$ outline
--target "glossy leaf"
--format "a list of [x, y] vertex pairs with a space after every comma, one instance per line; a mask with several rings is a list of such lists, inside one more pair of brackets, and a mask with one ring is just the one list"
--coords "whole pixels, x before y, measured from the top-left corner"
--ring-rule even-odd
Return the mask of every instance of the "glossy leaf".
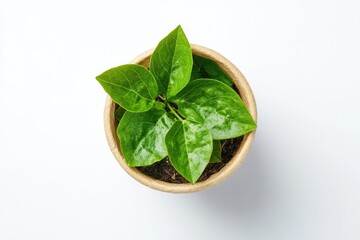
[[212, 140], [210, 132], [201, 124], [185, 120], [186, 121], [179, 121], [175, 122], [167, 134], [165, 140], [169, 158], [176, 171], [180, 173], [186, 180], [193, 184], [198, 180], [206, 166], [209, 162], [212, 151]]
[[143, 66], [132, 64], [128, 64], [110, 69], [98, 76], [96, 78], [105, 90], [115, 102], [125, 109], [132, 112], [143, 112], [152, 108], [158, 93], [158, 87], [154, 76]]
[[126, 161], [129, 166], [146, 166], [158, 161], [167, 156], [167, 152], [165, 144], [165, 136], [172, 125], [174, 121], [169, 118], [166, 111], [153, 108], [146, 112], [139, 113], [125, 112], [118, 126], [117, 133], [120, 140], [121, 149]]
[[181, 114], [188, 119], [202, 123], [210, 130], [213, 139], [223, 139], [234, 138], [245, 134], [255, 129], [256, 128], [256, 124], [237, 93], [230, 87], [219, 81], [211, 79], [199, 79], [190, 82], [178, 95], [168, 101], [176, 103]]
[[194, 55], [193, 56], [193, 66], [191, 76], [191, 80], [195, 80], [201, 78], [210, 78], [216, 80], [218, 80], [232, 87], [233, 83], [233, 82], [229, 76], [223, 71], [217, 63], [209, 59], [200, 56]]
[[162, 40], [160, 42], [152, 54], [150, 62], [150, 70], [156, 78], [159, 87], [159, 91], [167, 97], [175, 96], [180, 90], [184, 88], [189, 81], [193, 64], [191, 47], [180, 25]]
[[221, 145], [220, 140], [213, 140], [213, 149], [212, 154], [210, 159], [210, 163], [222, 162], [221, 161]]
[[120, 121], [120, 120], [126, 111], [125, 109], [119, 106], [117, 110], [115, 111], [114, 115], [117, 120]]

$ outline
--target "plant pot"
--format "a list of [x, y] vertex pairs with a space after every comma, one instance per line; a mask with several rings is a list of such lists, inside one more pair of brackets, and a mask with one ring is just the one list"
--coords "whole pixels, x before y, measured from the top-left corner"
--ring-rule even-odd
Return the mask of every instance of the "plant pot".
[[[176, 193], [189, 193], [203, 190], [213, 186], [224, 180], [234, 172], [240, 165], [243, 161], [249, 150], [253, 141], [255, 134], [255, 130], [245, 135], [240, 145], [232, 159], [221, 169], [216, 173], [210, 176], [207, 180], [193, 184], [187, 184], [169, 183], [152, 178], [146, 175], [134, 167], [129, 167], [126, 163], [124, 158], [122, 155], [118, 137], [116, 132], [117, 126], [117, 122], [114, 116], [116, 105], [108, 95], [104, 112], [104, 121], [107, 140], [110, 148], [115, 158], [127, 173], [141, 183], [149, 187], [160, 191]], [[247, 81], [240, 71], [228, 60], [218, 53], [210, 49], [197, 45], [193, 44], [191, 45], [193, 54], [213, 60], [226, 72], [233, 81], [240, 94], [242, 100], [248, 109], [256, 123], [257, 116], [256, 105], [252, 91]], [[146, 67], [149, 67], [150, 56], [154, 50], [154, 48], [143, 53], [130, 62], [138, 65], [140, 64]]]

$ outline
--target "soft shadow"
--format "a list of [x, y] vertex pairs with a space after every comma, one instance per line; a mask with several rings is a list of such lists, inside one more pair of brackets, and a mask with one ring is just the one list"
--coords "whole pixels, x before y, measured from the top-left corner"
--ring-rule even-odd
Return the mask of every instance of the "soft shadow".
[[243, 164], [224, 182], [208, 190], [199, 193], [198, 197], [201, 199], [203, 205], [205, 205], [214, 211], [220, 211], [226, 214], [244, 215], [247, 217], [254, 217], [270, 207], [271, 201], [271, 181], [269, 181], [268, 174], [266, 167], [270, 163], [266, 163], [271, 155], [268, 151], [268, 144], [266, 139], [257, 136], [253, 145]]

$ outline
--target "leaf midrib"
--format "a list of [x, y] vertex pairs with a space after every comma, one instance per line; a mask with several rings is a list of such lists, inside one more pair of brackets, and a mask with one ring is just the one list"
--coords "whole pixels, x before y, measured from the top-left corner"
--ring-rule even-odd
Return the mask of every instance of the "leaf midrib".
[[[184, 122], [181, 122], [181, 127], [179, 128], [178, 129], [175, 133], [174, 135], [175, 137], [181, 128], [184, 135], [184, 144], [186, 152], [187, 158], [187, 160], [189, 160], [188, 149], [186, 138], [186, 135], [184, 127]], [[189, 163], [189, 161], [187, 161], [187, 167], [190, 173], [191, 179], [193, 182], [193, 178], [191, 169]]]
[[183, 131], [184, 133], [184, 137], [185, 143], [184, 143], [186, 151], [187, 157], [187, 166], [190, 173], [191, 178], [191, 182], [193, 182], [193, 178], [192, 171], [190, 166], [190, 162], [189, 160], [190, 160], [188, 152], [187, 139], [185, 131], [185, 124], [182, 124]]
[[[170, 84], [170, 80], [173, 74], [174, 61], [175, 57], [175, 53], [178, 46], [178, 40], [179, 32], [180, 28], [178, 28], [176, 34], [175, 46], [172, 54], [170, 55], [172, 56], [171, 63], [171, 67], [169, 76], [169, 80], [168, 85], [166, 91], [168, 94]], [[170, 49], [169, 49], [167, 44], [165, 44], [166, 47], [169, 52], [170, 52]], [[167, 42], [168, 44], [168, 41]]]
[[101, 79], [97, 79], [100, 81], [114, 86], [122, 88], [134, 93], [140, 97], [147, 100], [151, 102], [151, 99], [145, 97], [141, 95], [135, 91], [131, 89], [125, 87], [111, 82]]

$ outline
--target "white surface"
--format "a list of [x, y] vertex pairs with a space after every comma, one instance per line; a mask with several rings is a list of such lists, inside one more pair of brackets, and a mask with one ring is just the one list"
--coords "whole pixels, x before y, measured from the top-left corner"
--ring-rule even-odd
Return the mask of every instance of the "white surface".
[[[197, 1], [172, 3], [172, 1], [89, 1], [9, 1], [1, 2], [0, 48], [0, 239], [208, 239], [360, 239], [360, 159], [359, 155], [360, 133], [360, 67], [360, 1]], [[185, 195], [166, 194], [146, 188], [125, 174], [113, 157], [105, 140], [102, 117], [105, 94], [93, 77], [109, 68], [126, 63], [143, 51], [155, 46], [159, 40], [174, 28], [181, 23], [191, 42], [207, 46], [223, 54], [241, 69], [252, 86], [258, 104], [259, 126], [254, 145], [244, 164], [225, 182], [207, 191]]]

